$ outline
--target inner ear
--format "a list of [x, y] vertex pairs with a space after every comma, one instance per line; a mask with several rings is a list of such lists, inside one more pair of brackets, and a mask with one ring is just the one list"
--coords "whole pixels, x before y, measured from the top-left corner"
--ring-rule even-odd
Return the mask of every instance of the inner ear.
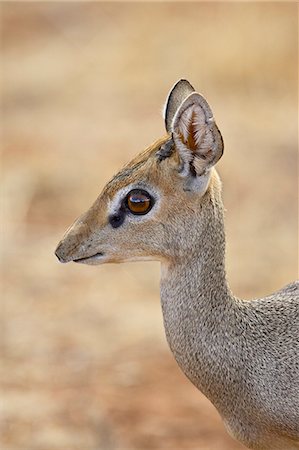
[[182, 102], [175, 115], [172, 124], [172, 133], [176, 149], [184, 166], [184, 174], [190, 173], [194, 175], [200, 176], [208, 169], [214, 165], [219, 160], [223, 153], [223, 142], [220, 132], [217, 127], [211, 110], [205, 99], [199, 93], [192, 93]]

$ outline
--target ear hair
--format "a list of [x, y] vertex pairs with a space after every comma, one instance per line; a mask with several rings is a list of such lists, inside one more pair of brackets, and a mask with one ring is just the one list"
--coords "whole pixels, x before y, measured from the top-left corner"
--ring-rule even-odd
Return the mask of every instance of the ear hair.
[[193, 92], [184, 100], [175, 113], [172, 123], [172, 132], [175, 145], [183, 164], [183, 175], [189, 174], [200, 176], [214, 165], [221, 157], [223, 153], [223, 142], [222, 137], [214, 120], [212, 112], [207, 102], [200, 94]]
[[173, 119], [179, 107], [182, 103], [191, 93], [195, 91], [192, 85], [185, 79], [182, 79], [175, 83], [175, 84], [169, 93], [166, 101], [164, 106], [163, 115], [165, 122], [166, 131], [169, 133], [171, 132]]

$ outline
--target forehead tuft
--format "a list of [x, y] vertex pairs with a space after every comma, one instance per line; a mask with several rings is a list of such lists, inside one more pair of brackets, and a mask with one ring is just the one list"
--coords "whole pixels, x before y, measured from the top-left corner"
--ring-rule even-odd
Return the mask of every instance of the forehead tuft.
[[[166, 152], [165, 149], [165, 145], [169, 139], [168, 135], [154, 143], [144, 151], [140, 153], [127, 164], [109, 181], [103, 190], [108, 194], [109, 198], [114, 195], [116, 191], [129, 184], [137, 181], [144, 177], [144, 179], [148, 178], [149, 169], [151, 168], [151, 175], [155, 167], [157, 167], [157, 161], [160, 161], [171, 155], [170, 148], [166, 144]], [[161, 148], [162, 150], [162, 158], [161, 155]]]

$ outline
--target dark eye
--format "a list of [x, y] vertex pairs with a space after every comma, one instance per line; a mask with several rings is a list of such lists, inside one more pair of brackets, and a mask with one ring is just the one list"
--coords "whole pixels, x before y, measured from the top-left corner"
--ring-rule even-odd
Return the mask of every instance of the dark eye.
[[153, 200], [149, 193], [144, 190], [135, 189], [135, 190], [130, 191], [126, 199], [126, 205], [130, 212], [136, 215], [141, 215], [145, 214], [149, 212], [153, 205]]

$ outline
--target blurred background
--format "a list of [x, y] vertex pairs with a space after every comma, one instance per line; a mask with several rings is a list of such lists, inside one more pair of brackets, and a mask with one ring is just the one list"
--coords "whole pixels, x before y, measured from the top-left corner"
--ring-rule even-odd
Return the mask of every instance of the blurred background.
[[165, 132], [161, 111], [168, 91], [177, 79], [185, 76], [209, 100], [225, 142], [225, 154], [218, 166], [224, 185], [227, 237], [227, 267], [231, 287], [237, 295], [246, 298], [265, 295], [297, 278], [297, 3], [138, 3], [6, 2], [2, 4], [2, 82], [3, 90], [2, 167], [3, 219], [4, 224], [2, 282], [2, 436], [1, 449], [51, 450], [62, 449], [89, 449], [118, 450], [167, 449], [235, 450], [244, 448], [228, 436], [215, 409], [188, 381], [174, 362], [165, 340], [159, 301], [159, 263], [136, 263], [95, 267], [71, 264], [60, 265], [54, 255], [54, 249], [66, 229], [78, 215], [90, 206], [105, 184], [122, 165]]

